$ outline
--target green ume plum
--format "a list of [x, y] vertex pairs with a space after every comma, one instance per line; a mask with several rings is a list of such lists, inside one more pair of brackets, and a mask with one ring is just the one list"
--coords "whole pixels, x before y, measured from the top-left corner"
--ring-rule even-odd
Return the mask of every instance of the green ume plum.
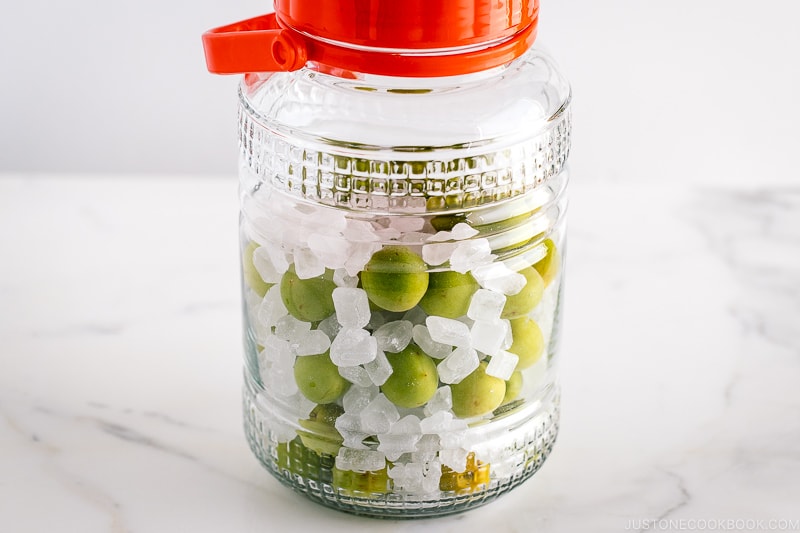
[[523, 378], [521, 371], [515, 371], [507, 381], [506, 379], [506, 391], [501, 405], [504, 405], [516, 400], [522, 388]]
[[508, 351], [517, 355], [519, 359], [517, 365], [516, 370], [525, 369], [535, 364], [541, 357], [544, 351], [544, 342], [543, 335], [540, 328], [536, 322], [527, 317], [522, 317], [510, 321], [513, 340], [512, 344]]
[[350, 383], [339, 374], [337, 366], [330, 360], [329, 351], [323, 354], [298, 357], [294, 367], [294, 376], [300, 392], [311, 401], [320, 404], [326, 404], [336, 401], [349, 387]]
[[245, 283], [262, 298], [273, 284], [266, 283], [256, 269], [253, 262], [253, 253], [259, 246], [256, 242], [252, 241], [244, 248], [242, 255], [242, 273]]
[[420, 348], [413, 343], [398, 353], [386, 353], [386, 357], [392, 367], [393, 371], [381, 388], [386, 398], [399, 407], [412, 408], [424, 405], [436, 392], [438, 385], [438, 378], [436, 365], [433, 359], [422, 352]]
[[526, 277], [526, 284], [520, 292], [515, 295], [508, 296], [507, 300], [502, 313], [502, 318], [514, 319], [526, 315], [535, 308], [537, 304], [541, 301], [544, 289], [544, 281], [538, 272], [532, 267], [528, 267], [518, 271]]
[[374, 304], [387, 311], [400, 312], [409, 310], [419, 303], [428, 288], [429, 276], [424, 261], [417, 255], [407, 248], [400, 246], [387, 246], [375, 253], [365, 267], [361, 275], [361, 283], [369, 298]]
[[319, 454], [336, 455], [343, 441], [342, 437], [334, 427], [335, 421], [344, 411], [342, 407], [334, 403], [317, 405], [312, 411], [307, 419], [298, 420], [299, 425], [304, 429], [297, 431], [298, 435], [305, 446]]
[[299, 279], [292, 265], [282, 277], [280, 289], [283, 302], [290, 314], [299, 320], [310, 322], [320, 321], [332, 315], [335, 311], [333, 302], [332, 293], [336, 286], [332, 279], [333, 271], [328, 270], [321, 276], [308, 279]]
[[457, 318], [466, 314], [472, 297], [479, 287], [473, 276], [469, 273], [463, 274], [454, 271], [430, 272], [428, 288], [426, 293], [419, 303], [420, 307], [428, 314], [450, 318]]
[[436, 231], [448, 231], [453, 229], [453, 227], [459, 223], [466, 222], [466, 216], [463, 214], [456, 214], [452, 215], [440, 215], [432, 217], [430, 222]]
[[506, 392], [506, 382], [499, 378], [486, 374], [487, 363], [485, 361], [480, 363], [479, 367], [459, 383], [451, 385], [452, 399], [452, 409], [455, 415], [462, 418], [480, 416], [493, 411], [503, 403]]
[[551, 283], [558, 273], [560, 266], [560, 256], [552, 239], [547, 239], [543, 242], [547, 250], [546, 256], [536, 263], [533, 266], [542, 277], [545, 287]]

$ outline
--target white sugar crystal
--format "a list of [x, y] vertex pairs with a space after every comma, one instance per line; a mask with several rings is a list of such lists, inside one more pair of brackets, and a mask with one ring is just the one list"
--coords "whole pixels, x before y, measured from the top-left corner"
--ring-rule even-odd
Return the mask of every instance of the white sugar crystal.
[[499, 319], [507, 300], [506, 296], [500, 293], [485, 289], [478, 289], [474, 294], [472, 298], [466, 315], [473, 320], [485, 320], [489, 321]]
[[323, 275], [325, 272], [325, 265], [310, 249], [303, 247], [299, 247], [294, 250], [294, 257], [295, 271], [299, 279], [309, 279]]
[[406, 216], [404, 217], [395, 217], [390, 220], [390, 226], [402, 232], [416, 232], [422, 230], [425, 224], [425, 219], [420, 217], [412, 217]]
[[297, 435], [295, 427], [276, 417], [267, 415], [265, 418], [265, 427], [269, 427], [269, 437], [281, 443], [286, 443], [297, 437]]
[[399, 464], [389, 469], [388, 475], [393, 479], [394, 491], [411, 492], [416, 492], [421, 491], [424, 479], [423, 467], [421, 463], [410, 463], [406, 464]]
[[349, 366], [347, 367], [343, 366], [338, 368], [338, 373], [347, 380], [352, 383], [361, 387], [367, 387], [372, 385], [373, 383], [365, 369], [360, 366]]
[[423, 309], [419, 306], [415, 306], [410, 310], [403, 315], [402, 320], [410, 322], [414, 325], [420, 324], [424, 324], [427, 317], [427, 315]]
[[313, 233], [308, 238], [308, 245], [315, 256], [319, 258], [325, 267], [332, 269], [339, 269], [344, 267], [345, 263], [349, 256], [349, 242], [339, 236], [322, 235], [318, 233]]
[[457, 348], [437, 366], [440, 382], [451, 384], [455, 384], [461, 381], [476, 369], [480, 363], [477, 353], [473, 348]]
[[322, 320], [318, 325], [317, 329], [323, 332], [332, 340], [337, 336], [342, 327], [338, 322], [334, 314], [327, 318]]
[[413, 245], [419, 245], [425, 242], [430, 235], [427, 233], [414, 231], [405, 233], [400, 237], [399, 241]]
[[508, 268], [503, 262], [497, 262], [478, 267], [473, 270], [473, 275], [482, 288], [507, 295], [513, 295], [517, 294], [523, 289], [527, 282], [525, 276]]
[[428, 434], [438, 434], [448, 431], [454, 418], [453, 414], [451, 412], [442, 410], [428, 416], [420, 421], [420, 426], [423, 433]]
[[439, 433], [440, 444], [444, 449], [465, 448], [465, 438], [467, 434], [468, 425], [465, 420], [454, 418], [447, 429]]
[[317, 404], [307, 399], [300, 391], [286, 398], [285, 406], [288, 406], [290, 411], [296, 419], [307, 419]]
[[268, 242], [262, 246], [266, 251], [272, 265], [276, 272], [281, 275], [287, 271], [290, 264], [290, 262], [287, 258], [286, 252], [276, 243]]
[[350, 276], [344, 268], [339, 268], [334, 271], [333, 278], [334, 283], [339, 287], [356, 287], [359, 280], [357, 276]]
[[387, 459], [391, 461], [396, 461], [402, 454], [416, 451], [416, 446], [422, 436], [419, 418], [413, 415], [408, 415], [391, 425], [389, 432], [378, 435], [379, 444], [378, 449], [386, 454]]
[[312, 226], [317, 227], [322, 227], [327, 228], [327, 231], [331, 233], [338, 233], [343, 231], [346, 229], [348, 221], [345, 215], [341, 210], [326, 207], [324, 208], [318, 208], [312, 217], [306, 217], [306, 220], [310, 221]]
[[293, 370], [295, 358], [289, 346], [286, 342], [273, 337], [274, 341], [269, 346], [265, 346], [265, 352], [267, 352], [267, 358], [270, 362], [269, 368], [262, 370], [262, 380], [266, 372], [266, 388], [279, 396], [289, 396], [298, 392], [297, 384], [294, 378]]
[[375, 231], [376, 235], [383, 241], [395, 240], [399, 238], [403, 234], [398, 229], [391, 227], [379, 229]]
[[439, 436], [435, 434], [424, 434], [417, 444], [417, 451], [413, 452], [411, 456], [411, 462], [425, 463], [436, 460], [440, 447]]
[[376, 396], [360, 413], [362, 426], [365, 431], [371, 434], [379, 434], [389, 432], [392, 425], [401, 419], [396, 406], [381, 393]]
[[[441, 447], [439, 444], [439, 435], [433, 434], [423, 434], [422, 437], [417, 444], [417, 449], [416, 453], [423, 453], [427, 454], [432, 453], [434, 457], [430, 457], [424, 461], [429, 461], [434, 458]], [[417, 462], [419, 459], [413, 459], [411, 460]], [[420, 426], [422, 425], [422, 421], [420, 421]]]
[[420, 440], [417, 445], [417, 452], [437, 452], [440, 448], [439, 439], [438, 435], [434, 434], [424, 434]]
[[247, 317], [249, 326], [252, 328], [253, 332], [256, 342], [262, 346], [264, 345], [264, 341], [272, 334], [272, 328], [264, 324], [256, 318]]
[[439, 451], [439, 458], [442, 465], [446, 466], [455, 472], [463, 472], [466, 470], [466, 466], [468, 451], [462, 448], [457, 448], [453, 449], [443, 449]]
[[427, 467], [424, 471], [424, 476], [422, 484], [422, 492], [427, 493], [438, 492], [442, 473], [441, 472], [441, 463], [437, 461], [432, 461], [427, 463]]
[[331, 360], [338, 366], [354, 366], [367, 363], [375, 359], [377, 352], [377, 343], [367, 330], [352, 328], [342, 328], [331, 344], [330, 349]]
[[371, 316], [367, 294], [363, 289], [346, 287], [338, 287], [333, 290], [332, 295], [337, 321], [346, 328], [362, 328], [368, 324]]
[[460, 241], [457, 245], [450, 258], [450, 265], [451, 269], [463, 274], [480, 266], [491, 263], [495, 256], [491, 252], [491, 247], [487, 239], [482, 238], [468, 241]]
[[390, 432], [391, 434], [400, 435], [415, 435], [421, 438], [422, 434], [420, 426], [420, 419], [414, 415], [407, 415], [392, 425]]
[[450, 345], [439, 343], [433, 340], [431, 337], [427, 327], [421, 324], [419, 324], [413, 327], [412, 333], [414, 342], [429, 356], [435, 358], [440, 359], [445, 357], [451, 353], [452, 349]]
[[344, 236], [348, 241], [357, 243], [378, 241], [379, 239], [371, 222], [360, 220], [348, 219], [346, 228], [344, 231]]
[[345, 447], [340, 448], [335, 461], [336, 467], [341, 470], [364, 472], [381, 470], [386, 466], [385, 455], [377, 451], [367, 450], [352, 449]]
[[438, 231], [427, 239], [427, 242], [432, 243], [443, 242], [447, 241], [452, 240], [452, 234], [450, 231], [442, 230], [443, 231]]
[[405, 349], [412, 340], [412, 330], [413, 326], [411, 322], [402, 320], [387, 323], [376, 330], [373, 335], [377, 341], [378, 349], [386, 352], [397, 353]]
[[456, 224], [451, 231], [451, 238], [455, 240], [462, 240], [470, 238], [478, 234], [480, 232], [464, 222]]
[[519, 359], [517, 355], [500, 349], [497, 354], [493, 355], [486, 368], [486, 374], [492, 376], [505, 380], [511, 379], [510, 378], [515, 369]]
[[428, 265], [435, 266], [440, 265], [448, 261], [458, 246], [456, 243], [435, 243], [431, 244], [425, 244], [422, 248], [422, 258]]
[[297, 356], [317, 355], [325, 353], [329, 348], [331, 344], [330, 338], [323, 331], [317, 330], [312, 330], [292, 342], [293, 347]]
[[500, 348], [507, 351], [513, 344], [514, 340], [512, 331], [510, 323], [507, 319], [502, 319], [507, 323], [506, 331], [506, 335], [504, 340]]
[[274, 335], [270, 334], [264, 340], [262, 345], [264, 348], [261, 353], [264, 361], [271, 364], [276, 362], [278, 357], [282, 357], [286, 358], [292, 355], [291, 345], [286, 341]]
[[281, 280], [282, 274], [278, 272], [273, 264], [267, 249], [264, 247], [257, 247], [253, 253], [253, 265], [265, 283], [279, 283]]
[[359, 414], [350, 414], [346, 412], [336, 418], [334, 425], [344, 440], [343, 446], [347, 448], [360, 449], [367, 449], [367, 446], [363, 444], [362, 440], [369, 435], [363, 431]]
[[363, 365], [364, 368], [373, 384], [380, 386], [384, 384], [393, 371], [392, 367], [382, 350], [377, 351], [376, 358], [372, 361]]
[[429, 316], [426, 320], [426, 324], [431, 338], [435, 341], [446, 345], [464, 347], [469, 346], [471, 341], [469, 328], [463, 323], [457, 320], [436, 316]]
[[369, 261], [374, 253], [380, 249], [380, 245], [376, 243], [354, 243], [351, 247], [350, 255], [345, 264], [345, 268], [348, 274], [352, 276], [357, 276], [359, 272], [361, 272]]
[[347, 390], [342, 399], [343, 407], [346, 414], [358, 414], [378, 395], [379, 391], [378, 387], [374, 386], [361, 387], [359, 386], [352, 386]]
[[427, 417], [441, 411], [449, 411], [452, 407], [452, 393], [451, 389], [447, 384], [438, 389], [424, 407], [424, 412]]
[[438, 491], [441, 475], [441, 466], [440, 461], [435, 461], [417, 462], [411, 462], [404, 464], [398, 464], [389, 469], [388, 475], [393, 481], [394, 490], [399, 492], [416, 493], [430, 493]]
[[275, 335], [285, 341], [293, 341], [300, 338], [311, 330], [311, 324], [307, 322], [301, 321], [290, 315], [287, 315], [280, 318], [275, 324]]
[[276, 324], [280, 318], [287, 315], [288, 311], [283, 303], [280, 292], [280, 287], [275, 285], [267, 291], [258, 311], [258, 320], [263, 327], [270, 328]]
[[507, 333], [508, 323], [502, 320], [488, 321], [476, 320], [471, 329], [471, 345], [474, 349], [478, 350], [487, 355], [495, 355], [501, 348], [501, 346], [505, 340]]

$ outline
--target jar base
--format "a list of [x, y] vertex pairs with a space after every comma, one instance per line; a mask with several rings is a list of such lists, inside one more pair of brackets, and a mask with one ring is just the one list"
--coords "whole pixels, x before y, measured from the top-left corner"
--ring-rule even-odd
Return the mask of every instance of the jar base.
[[480, 452], [470, 454], [464, 473], [449, 472], [447, 480], [443, 474], [439, 490], [424, 494], [385, 490], [391, 483], [385, 470], [365, 473], [343, 472], [335, 469], [335, 456], [315, 452], [304, 447], [299, 438], [281, 443], [269, 426], [269, 414], [264, 411], [264, 401], [258, 401], [259, 386], [246, 376], [243, 390], [244, 426], [249, 447], [264, 467], [281, 483], [317, 503], [333, 509], [357, 515], [389, 519], [407, 519], [443, 516], [463, 512], [486, 504], [521, 484], [537, 472], [551, 452], [558, 434], [559, 418], [559, 389], [555, 386], [538, 401], [515, 411], [510, 415], [470, 429], [478, 438], [473, 442], [480, 442]]

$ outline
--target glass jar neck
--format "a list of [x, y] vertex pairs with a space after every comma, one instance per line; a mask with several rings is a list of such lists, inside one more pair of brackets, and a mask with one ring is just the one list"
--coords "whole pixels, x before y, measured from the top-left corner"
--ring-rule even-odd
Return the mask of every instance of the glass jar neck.
[[317, 63], [309, 63], [305, 68], [316, 74], [331, 78], [330, 82], [345, 81], [351, 82], [355, 81], [362, 82], [364, 86], [378, 90], [382, 89], [397, 92], [413, 92], [417, 90], [428, 90], [469, 85], [482, 82], [502, 75], [514, 62], [507, 64], [471, 73], [447, 76], [429, 77], [406, 77], [382, 75], [344, 70]]

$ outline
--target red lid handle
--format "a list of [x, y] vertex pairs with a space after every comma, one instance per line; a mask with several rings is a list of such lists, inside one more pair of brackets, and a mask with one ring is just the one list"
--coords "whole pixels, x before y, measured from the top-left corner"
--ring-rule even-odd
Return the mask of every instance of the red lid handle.
[[304, 66], [307, 60], [307, 51], [303, 41], [293, 36], [291, 31], [281, 28], [277, 22], [275, 14], [271, 13], [210, 30], [203, 34], [202, 38], [208, 70], [212, 73], [221, 74], [234, 74], [246, 72], [273, 72], [298, 70]]
[[372, 0], [275, 0], [276, 12], [217, 28], [205, 33], [203, 39], [208, 70], [219, 74], [290, 71], [299, 70], [309, 61], [327, 69], [396, 76], [446, 76], [470, 73], [502, 65], [522, 55], [533, 44], [537, 33], [539, 0]]

